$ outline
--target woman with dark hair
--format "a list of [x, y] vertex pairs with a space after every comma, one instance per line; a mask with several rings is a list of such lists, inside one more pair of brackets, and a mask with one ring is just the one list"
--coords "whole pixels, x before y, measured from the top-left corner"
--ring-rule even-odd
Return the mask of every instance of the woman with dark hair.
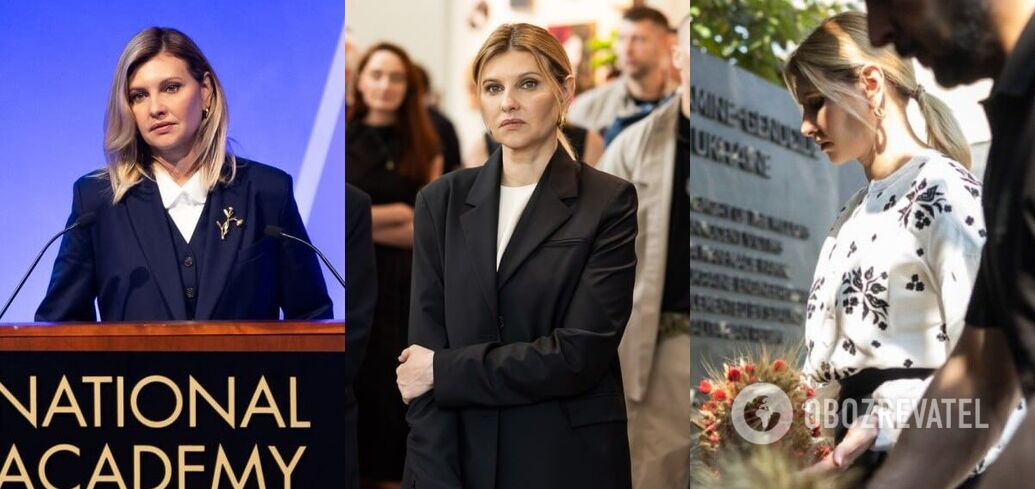
[[407, 346], [407, 333], [413, 235], [413, 208], [418, 190], [441, 174], [442, 162], [437, 135], [424, 104], [424, 93], [417, 69], [403, 49], [393, 44], [380, 43], [371, 47], [359, 61], [352, 103], [348, 108], [346, 120], [346, 180], [370, 195], [372, 204], [372, 233], [374, 241], [378, 283], [378, 299], [366, 354], [356, 380], [355, 389], [360, 415], [359, 440], [360, 474], [367, 484], [383, 481], [399, 481], [402, 473], [406, 433], [405, 406], [393, 390], [395, 368], [399, 352]]
[[175, 29], [151, 27], [135, 35], [124, 48], [115, 69], [104, 123], [106, 168], [84, 176], [75, 183], [70, 223], [93, 222], [66, 233], [55, 263], [48, 291], [36, 314], [37, 321], [95, 321], [98, 309], [103, 321], [221, 320], [227, 319], [330, 318], [333, 310], [315, 254], [304, 246], [265, 237], [266, 225], [278, 226], [288, 233], [308, 240], [293, 194], [291, 177], [279, 169], [233, 156], [227, 143], [229, 113], [225, 93], [213, 67], [191, 39]]
[[574, 78], [568, 57], [559, 42], [544, 29], [528, 24], [502, 25], [489, 36], [476, 57], [473, 70], [484, 124], [501, 146], [481, 167], [454, 171], [419, 192], [415, 212], [413, 293], [408, 348], [399, 356], [398, 383], [403, 399], [410, 404], [407, 417], [410, 426], [403, 486], [409, 488], [565, 489], [570, 488], [629, 489], [631, 482], [625, 404], [617, 350], [631, 311], [634, 276], [637, 197], [633, 185], [578, 161], [561, 129], [574, 91]]

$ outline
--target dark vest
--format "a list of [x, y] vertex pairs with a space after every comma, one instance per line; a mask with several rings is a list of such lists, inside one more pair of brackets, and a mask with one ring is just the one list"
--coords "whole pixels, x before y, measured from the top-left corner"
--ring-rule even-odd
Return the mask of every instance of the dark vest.
[[209, 205], [206, 203], [192, 235], [190, 243], [186, 241], [167, 212], [165, 213], [172, 238], [178, 264], [177, 268], [180, 276], [188, 320], [194, 320], [199, 293], [203, 293], [199, 286], [199, 264], [204, 261], [204, 253], [206, 241], [212, 238], [212, 234], [217, 232], [214, 225], [208, 226]]

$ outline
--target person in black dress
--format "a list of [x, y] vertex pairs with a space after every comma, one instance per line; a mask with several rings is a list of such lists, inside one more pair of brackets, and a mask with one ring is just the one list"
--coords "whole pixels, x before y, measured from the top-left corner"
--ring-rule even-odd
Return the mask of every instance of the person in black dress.
[[413, 207], [418, 190], [441, 174], [442, 163], [438, 138], [423, 103], [422, 85], [418, 82], [416, 69], [403, 49], [392, 44], [380, 43], [371, 47], [357, 65], [356, 93], [346, 115], [346, 180], [370, 195], [372, 206], [372, 226], [378, 282], [378, 298], [366, 354], [356, 379], [355, 392], [359, 407], [359, 461], [361, 478], [368, 484], [378, 481], [399, 481], [402, 473], [406, 434], [405, 407], [394, 388], [397, 357], [407, 345], [407, 329], [413, 234]]

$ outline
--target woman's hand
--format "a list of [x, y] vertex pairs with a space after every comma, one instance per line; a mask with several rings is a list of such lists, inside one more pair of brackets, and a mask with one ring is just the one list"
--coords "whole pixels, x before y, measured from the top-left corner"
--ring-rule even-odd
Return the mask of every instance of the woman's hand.
[[871, 412], [868, 416], [857, 418], [842, 441], [834, 448], [832, 452], [819, 462], [803, 471], [808, 474], [816, 473], [821, 474], [831, 474], [845, 471], [868, 449], [872, 447], [879, 433], [878, 418], [876, 414]]
[[408, 405], [413, 400], [434, 388], [433, 363], [434, 352], [419, 345], [412, 345], [403, 351], [397, 359], [402, 363], [397, 369], [397, 384], [404, 403]]

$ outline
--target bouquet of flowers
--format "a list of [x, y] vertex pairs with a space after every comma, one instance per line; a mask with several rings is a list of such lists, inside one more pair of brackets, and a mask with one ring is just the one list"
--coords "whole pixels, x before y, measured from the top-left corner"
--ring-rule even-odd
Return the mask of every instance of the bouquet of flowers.
[[[744, 358], [724, 364], [721, 369], [710, 368], [708, 377], [700, 382], [697, 389], [700, 395], [708, 397], [700, 405], [692, 420], [697, 432], [697, 448], [701, 460], [714, 474], [720, 470], [722, 458], [733, 452], [736, 457], [743, 457], [759, 447], [768, 446], [786, 454], [789, 458], [796, 461], [799, 469], [803, 469], [824, 458], [832, 449], [832, 442], [824, 436], [817, 423], [812, 422], [811, 414], [806, 411], [806, 403], [816, 395], [815, 390], [803, 381], [804, 377], [798, 369], [792, 367], [783, 359], [764, 351], [752, 358]], [[743, 390], [755, 384], [771, 384], [779, 388], [790, 399], [791, 417], [787, 433], [770, 445], [759, 445], [744, 438], [734, 429], [733, 402]], [[743, 421], [757, 432], [767, 432], [782, 421], [786, 425], [789, 420], [777, 420], [763, 396], [755, 399], [748, 399], [743, 409]]]

